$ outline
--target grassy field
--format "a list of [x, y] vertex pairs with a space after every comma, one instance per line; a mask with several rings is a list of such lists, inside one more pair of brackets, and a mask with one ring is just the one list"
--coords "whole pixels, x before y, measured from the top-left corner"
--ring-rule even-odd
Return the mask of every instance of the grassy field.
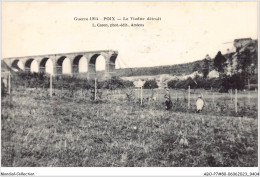
[[81, 99], [64, 98], [56, 95], [50, 98], [45, 94], [33, 91], [18, 92], [14, 91], [11, 103], [8, 96], [2, 99], [1, 121], [2, 159], [2, 166], [25, 167], [32, 167], [36, 166], [49, 167], [53, 166], [74, 167], [113, 167], [129, 166], [146, 167], [206, 167], [211, 166], [236, 167], [257, 166], [258, 130], [257, 126], [258, 122], [254, 112], [243, 117], [231, 117], [221, 112], [209, 113], [210, 109], [201, 114], [196, 114], [193, 107], [189, 110], [180, 110], [183, 106], [181, 101], [174, 103], [175, 107], [170, 111], [165, 111], [161, 101], [146, 103], [142, 107], [133, 102], [129, 102], [123, 97], [97, 102]]

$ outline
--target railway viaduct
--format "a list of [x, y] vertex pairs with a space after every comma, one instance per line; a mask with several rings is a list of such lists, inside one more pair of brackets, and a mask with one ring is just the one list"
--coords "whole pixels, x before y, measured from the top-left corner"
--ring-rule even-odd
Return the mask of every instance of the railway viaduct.
[[[115, 63], [118, 55], [118, 51], [110, 50], [100, 50], [98, 51], [92, 51], [82, 52], [68, 53], [52, 54], [32, 56], [20, 57], [5, 58], [3, 59], [9, 67], [26, 71], [26, 72], [30, 72], [31, 65], [34, 60], [36, 59], [39, 70], [39, 72], [44, 73], [46, 72], [46, 64], [48, 60], [52, 60], [51, 61], [53, 65], [53, 75], [59, 75], [63, 74], [62, 68], [62, 64], [65, 59], [68, 58], [70, 62], [71, 71], [71, 75], [76, 75], [80, 74], [79, 71], [79, 62], [81, 58], [85, 57], [87, 60], [87, 65], [83, 67], [87, 67], [87, 73], [84, 74], [86, 74], [88, 79], [92, 79], [96, 77], [97, 77], [96, 66], [96, 62], [97, 58], [101, 55], [105, 58], [105, 70], [104, 74], [101, 78], [108, 78], [112, 76], [115, 72]], [[18, 63], [22, 63], [23, 67], [19, 68]]]

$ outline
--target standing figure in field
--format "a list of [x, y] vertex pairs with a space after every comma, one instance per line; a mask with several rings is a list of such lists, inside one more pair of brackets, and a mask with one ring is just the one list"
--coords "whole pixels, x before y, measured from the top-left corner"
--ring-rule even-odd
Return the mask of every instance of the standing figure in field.
[[156, 101], [157, 99], [155, 95], [154, 94], [154, 90], [152, 88], [152, 95], [149, 97], [148, 98], [149, 103], [151, 101]]
[[170, 89], [166, 88], [166, 93], [164, 97], [165, 99], [165, 103], [166, 107], [165, 105], [166, 110], [170, 110], [171, 109], [173, 105], [171, 99], [170, 92], [169, 94], [169, 90]]
[[202, 96], [199, 96], [196, 102], [197, 113], [200, 113], [202, 110], [204, 106], [204, 102], [202, 98]]
[[92, 101], [95, 100], [95, 91], [92, 87], [90, 91], [91, 93], [91, 99]]

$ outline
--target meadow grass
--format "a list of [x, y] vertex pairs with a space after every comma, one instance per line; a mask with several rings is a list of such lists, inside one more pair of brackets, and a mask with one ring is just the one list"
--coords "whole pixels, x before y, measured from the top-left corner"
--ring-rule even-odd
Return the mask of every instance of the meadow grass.
[[196, 114], [192, 109], [185, 112], [176, 110], [165, 111], [161, 102], [152, 103], [141, 106], [133, 102], [129, 102], [122, 98], [95, 102], [79, 99], [68, 99], [55, 96], [49, 98], [47, 94], [42, 94], [26, 92], [14, 92], [11, 103], [8, 97], [3, 98], [1, 114], [2, 166], [21, 167], [92, 167], [181, 167], [206, 167], [210, 166], [219, 167], [238, 167], [257, 166], [258, 130], [256, 117], [235, 117], [212, 114]]

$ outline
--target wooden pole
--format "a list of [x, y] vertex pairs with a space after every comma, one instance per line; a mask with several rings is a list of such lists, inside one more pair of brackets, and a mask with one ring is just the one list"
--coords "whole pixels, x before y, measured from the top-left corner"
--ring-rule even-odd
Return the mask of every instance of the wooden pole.
[[214, 95], [215, 97], [214, 92], [212, 96], [213, 98], [213, 105], [215, 108], [215, 102], [214, 104], [215, 100]]
[[52, 97], [52, 75], [50, 75], [50, 97]]
[[188, 88], [188, 109], [190, 109], [190, 85]]
[[250, 92], [248, 92], [248, 102], [250, 106]]
[[231, 91], [231, 104], [233, 99], [232, 98], [232, 88]]
[[96, 86], [97, 86], [96, 77], [95, 79], [95, 95], [94, 100], [96, 100], [97, 91]]
[[141, 88], [141, 106], [142, 104], [142, 86]]
[[10, 96], [11, 93], [11, 75], [9, 70], [8, 77], [8, 83], [9, 81], [8, 86], [8, 92]]
[[235, 89], [235, 111], [237, 114], [237, 89]]

